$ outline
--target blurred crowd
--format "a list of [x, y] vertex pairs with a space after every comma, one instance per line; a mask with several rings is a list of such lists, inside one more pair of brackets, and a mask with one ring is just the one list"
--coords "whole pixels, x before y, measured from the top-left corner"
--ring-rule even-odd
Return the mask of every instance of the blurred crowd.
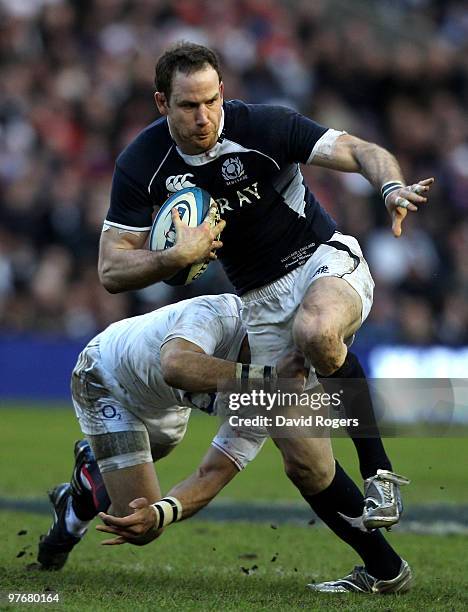
[[409, 183], [432, 176], [437, 178], [428, 206], [406, 221], [402, 239], [393, 239], [383, 202], [362, 177], [308, 167], [302, 171], [314, 192], [339, 223], [340, 229], [359, 238], [376, 281], [375, 306], [361, 334], [362, 341], [460, 345], [468, 342], [468, 10], [466, 2], [446, 0], [199, 0], [0, 0], [0, 332], [22, 333], [34, 330], [77, 338], [89, 336], [114, 320], [200, 293], [213, 293], [231, 289], [220, 268], [212, 264], [204, 277], [189, 287], [173, 289], [161, 283], [138, 292], [110, 296], [99, 284], [96, 269], [99, 235], [107, 211], [114, 160], [123, 147], [157, 115], [152, 96], [155, 60], [167, 45], [182, 38], [214, 47], [221, 55], [227, 98], [292, 106], [323, 124], [381, 144], [397, 155]]

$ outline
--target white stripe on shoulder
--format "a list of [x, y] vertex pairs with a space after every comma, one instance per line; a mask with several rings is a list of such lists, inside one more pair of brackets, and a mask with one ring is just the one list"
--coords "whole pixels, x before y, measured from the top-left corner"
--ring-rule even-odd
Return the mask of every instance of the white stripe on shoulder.
[[225, 138], [222, 142], [218, 142], [210, 151], [196, 155], [189, 155], [185, 154], [177, 147], [177, 152], [188, 165], [195, 166], [199, 166], [207, 164], [214, 161], [224, 154], [246, 153], [250, 152], [258, 154], [265, 157], [274, 163], [277, 169], [281, 169], [279, 165], [273, 158], [258, 150], [247, 148], [235, 142]]
[[150, 230], [151, 230], [151, 226], [141, 228], [139, 227], [128, 226], [126, 225], [120, 224], [106, 220], [105, 219], [103, 226], [103, 231], [111, 227], [115, 227], [119, 229], [127, 230], [137, 232], [146, 232]]
[[151, 186], [153, 181], [169, 155], [174, 146], [175, 145], [171, 145], [169, 149], [160, 164], [155, 172], [152, 177], [148, 185], [147, 189], [149, 194], [151, 193]]
[[314, 158], [319, 155], [326, 158], [330, 158], [332, 153], [333, 148], [337, 139], [342, 135], [347, 134], [347, 131], [340, 131], [332, 129], [328, 129], [319, 139], [315, 144], [309, 157], [306, 163], [311, 164]]

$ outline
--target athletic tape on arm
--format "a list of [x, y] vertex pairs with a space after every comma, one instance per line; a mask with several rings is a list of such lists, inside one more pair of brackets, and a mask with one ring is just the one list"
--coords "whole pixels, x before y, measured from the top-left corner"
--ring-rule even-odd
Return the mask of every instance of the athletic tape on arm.
[[315, 157], [319, 156], [328, 159], [332, 158], [333, 154], [334, 147], [337, 140], [341, 135], [347, 134], [347, 131], [341, 131], [330, 129], [324, 133], [314, 146], [310, 155], [307, 161], [307, 164], [311, 164]]

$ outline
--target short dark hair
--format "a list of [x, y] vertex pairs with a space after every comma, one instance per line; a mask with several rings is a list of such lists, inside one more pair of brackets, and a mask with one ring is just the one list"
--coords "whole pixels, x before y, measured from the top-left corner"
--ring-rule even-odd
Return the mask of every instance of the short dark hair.
[[163, 55], [158, 59], [155, 69], [155, 81], [156, 90], [162, 92], [166, 97], [168, 102], [171, 94], [173, 76], [176, 71], [180, 71], [188, 75], [204, 68], [208, 64], [217, 72], [220, 82], [222, 81], [219, 59], [214, 51], [204, 46], [184, 41], [180, 41], [165, 51]]

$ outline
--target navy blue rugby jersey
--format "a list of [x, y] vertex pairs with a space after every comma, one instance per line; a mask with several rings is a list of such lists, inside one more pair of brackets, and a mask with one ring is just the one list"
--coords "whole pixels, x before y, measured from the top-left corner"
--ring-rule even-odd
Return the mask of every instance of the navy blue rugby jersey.
[[337, 225], [320, 205], [303, 180], [299, 164], [307, 162], [316, 143], [328, 129], [284, 106], [252, 105], [234, 100], [225, 102], [218, 143], [209, 151], [198, 155], [186, 155], [179, 150], [171, 137], [167, 120], [164, 116], [148, 126], [126, 148], [117, 159], [113, 180], [110, 208], [106, 220], [109, 225], [142, 231], [151, 229], [153, 211], [173, 193], [185, 187], [196, 186], [203, 188], [219, 203], [222, 217], [228, 222], [222, 236], [224, 247], [217, 253], [230, 280], [239, 294], [263, 286], [305, 263], [317, 246], [330, 239]]

